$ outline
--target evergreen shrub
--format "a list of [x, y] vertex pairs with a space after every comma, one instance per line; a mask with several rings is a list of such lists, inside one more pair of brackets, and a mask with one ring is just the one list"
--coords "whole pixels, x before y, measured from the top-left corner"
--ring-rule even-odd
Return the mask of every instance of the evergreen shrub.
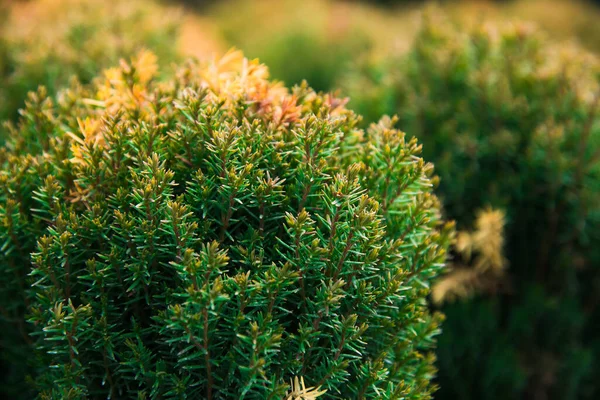
[[112, 398], [291, 399], [308, 385], [313, 396], [328, 399], [429, 399], [435, 388], [432, 350], [441, 315], [429, 311], [426, 299], [432, 281], [443, 268], [453, 225], [441, 222], [438, 201], [432, 193], [432, 165], [423, 161], [417, 141], [390, 127], [394, 121], [385, 118], [365, 131], [357, 128], [358, 117], [344, 107], [344, 100], [316, 93], [303, 84], [290, 90], [268, 79], [267, 67], [233, 52], [210, 64], [187, 63], [170, 79], [160, 82], [155, 56], [147, 52], [106, 72], [91, 85], [74, 85], [53, 100], [43, 89], [29, 95], [26, 109], [0, 154], [0, 265], [3, 343], [22, 334], [24, 345], [37, 350], [29, 368], [41, 399]]
[[352, 100], [351, 105], [369, 121], [381, 113], [398, 114], [400, 128], [414, 134], [424, 144], [424, 157], [434, 162], [441, 180], [439, 194], [448, 217], [456, 220], [458, 228], [464, 230], [474, 224], [477, 210], [490, 206], [504, 211], [506, 216], [504, 252], [508, 263], [507, 279], [497, 296], [483, 295], [471, 301], [447, 306], [448, 320], [439, 344], [440, 398], [463, 399], [540, 398], [553, 399], [598, 398], [600, 391], [597, 374], [600, 369], [600, 349], [598, 336], [600, 273], [600, 71], [598, 59], [575, 46], [550, 43], [540, 31], [526, 24], [498, 24], [480, 23], [472, 28], [457, 28], [435, 12], [428, 12], [413, 47], [407, 54], [357, 66], [345, 82], [345, 88]]

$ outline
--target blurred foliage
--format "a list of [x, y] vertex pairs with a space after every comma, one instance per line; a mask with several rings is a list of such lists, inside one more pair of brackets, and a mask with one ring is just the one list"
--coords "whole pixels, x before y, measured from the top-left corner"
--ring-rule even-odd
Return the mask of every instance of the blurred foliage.
[[560, 40], [576, 40], [588, 49], [600, 53], [600, 30], [597, 25], [600, 18], [600, 7], [589, 0], [519, 0], [505, 1], [475, 0], [448, 1], [442, 4], [444, 9], [463, 24], [475, 25], [484, 20], [510, 20], [517, 21], [521, 20], [535, 23], [540, 28], [546, 31], [550, 37]]
[[[293, 0], [227, 0], [199, 6], [193, 1], [185, 2], [192, 11], [214, 24], [215, 30], [222, 38], [222, 48], [232, 46], [242, 49], [249, 57], [258, 57], [271, 66], [273, 77], [291, 85], [298, 83], [305, 79], [318, 90], [333, 90], [336, 86], [334, 79], [340, 71], [345, 71], [357, 59], [407, 50], [416, 32], [416, 17], [423, 5], [432, 1], [400, 1], [396, 6], [383, 8], [375, 2], [320, 0], [297, 1]], [[466, 24], [473, 24], [482, 19], [523, 18], [532, 20], [550, 32], [555, 38], [579, 38], [586, 47], [596, 51], [600, 50], [600, 31], [595, 26], [600, 17], [600, 9], [583, 0], [523, 0], [503, 1], [481, 0], [440, 1], [442, 9]]]
[[351, 3], [352, 2], [360, 2], [380, 5], [385, 6], [403, 6], [409, 4], [414, 4], [425, 3], [429, 0], [337, 0], [339, 1], [343, 1]]
[[[575, 45], [557, 45], [528, 24], [475, 24], [469, 29], [458, 29], [436, 12], [428, 12], [411, 51], [404, 55], [362, 64], [344, 80], [345, 91], [351, 96], [351, 105], [370, 120], [383, 113], [398, 114], [400, 127], [418, 137], [423, 144], [426, 157], [434, 162], [441, 179], [440, 192], [448, 217], [457, 219], [458, 228], [470, 227], [474, 220], [474, 210], [489, 206], [506, 210], [506, 256], [509, 263], [510, 279], [504, 291], [494, 298], [484, 296], [470, 303], [449, 305], [445, 309], [449, 315], [439, 350], [441, 398], [485, 399], [504, 398], [510, 392], [524, 398], [547, 398], [552, 399], [599, 398], [600, 386], [593, 374], [600, 370], [597, 335], [600, 252], [600, 65], [597, 58]], [[466, 326], [475, 332], [466, 335]]]
[[174, 2], [180, 3], [193, 8], [198, 9], [202, 9], [206, 7], [211, 6], [219, 2], [225, 2], [230, 0], [171, 0]]
[[504, 234], [505, 216], [503, 210], [485, 209], [478, 212], [474, 231], [462, 231], [458, 233], [454, 246], [457, 258], [449, 270], [432, 288], [432, 299], [434, 303], [439, 304], [461, 298], [463, 299], [476, 293], [487, 292], [494, 293], [501, 284], [507, 264], [504, 254]]
[[274, 78], [282, 80], [290, 86], [305, 80], [317, 90], [332, 90], [341, 71], [347, 70], [353, 61], [372, 52], [384, 53], [401, 48], [413, 36], [414, 12], [384, 13], [378, 8], [367, 5], [323, 0], [308, 0], [300, 2], [293, 0], [265, 0], [258, 2], [250, 0], [230, 0], [216, 6], [209, 14], [220, 29], [226, 43], [241, 49], [250, 57], [258, 57], [269, 65]]
[[0, 27], [0, 79], [4, 83], [0, 87], [0, 120], [16, 118], [18, 108], [23, 107], [27, 92], [34, 90], [40, 85], [44, 85], [52, 95], [75, 75], [81, 82], [88, 82], [104, 68], [117, 62], [122, 57], [130, 56], [142, 48], [148, 48], [157, 53], [166, 65], [178, 58], [177, 38], [178, 32], [176, 10], [164, 7], [152, 1], [138, 0], [121, 1], [117, 0], [90, 1], [84, 0], [34, 0], [7, 3], [4, 23]]
[[[242, 49], [250, 57], [258, 57], [269, 66], [273, 77], [281, 80], [289, 85], [297, 84], [305, 80], [318, 91], [331, 89], [341, 69], [347, 66], [354, 57], [367, 49], [368, 43], [364, 35], [349, 28], [341, 28], [339, 32], [335, 32], [335, 20], [329, 14], [329, 6], [326, 2], [309, 0], [301, 3], [291, 0], [265, 1], [257, 3], [251, 0], [242, 0], [233, 2], [225, 2], [223, 7], [217, 10], [216, 15], [225, 40], [235, 46]], [[258, 22], [262, 29], [257, 29]], [[235, 13], [230, 12], [235, 9]]]

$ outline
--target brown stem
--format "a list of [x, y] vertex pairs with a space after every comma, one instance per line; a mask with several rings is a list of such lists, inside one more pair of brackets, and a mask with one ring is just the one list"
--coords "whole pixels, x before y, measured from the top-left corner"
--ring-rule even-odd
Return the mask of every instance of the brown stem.
[[313, 185], [313, 183], [311, 182], [305, 187], [298, 209], [298, 213], [302, 211], [307, 200], [307, 198]]
[[207, 400], [212, 400], [212, 391], [213, 383], [212, 370], [210, 360], [210, 355], [208, 347], [209, 342], [208, 335], [208, 311], [206, 307], [203, 309], [204, 327], [204, 340], [205, 360], [207, 372], [208, 385], [207, 386]]
[[224, 241], [226, 232], [229, 227], [230, 220], [233, 213], [233, 209], [234, 201], [237, 191], [235, 191], [230, 194], [228, 201], [228, 208], [227, 213], [223, 215], [222, 220], [222, 224], [219, 241], [222, 243]]
[[[303, 306], [307, 305], [306, 304], [306, 296], [304, 280], [302, 268], [299, 268], [299, 280], [301, 288], [301, 295], [303, 302]], [[295, 256], [296, 260], [299, 260], [300, 256], [299, 252], [300, 240], [300, 233], [297, 229], [296, 233], [295, 242]]]
[[330, 238], [328, 246], [330, 257], [332, 256], [334, 238], [336, 234], [337, 230], [337, 223], [339, 219], [340, 215], [340, 213], [341, 205], [338, 205], [333, 219], [331, 227]]
[[103, 352], [103, 359], [104, 367], [108, 382], [109, 382], [110, 390], [109, 395], [110, 393], [110, 398], [113, 398], [115, 388], [113, 379], [108, 366], [108, 361], [106, 353], [106, 349], [104, 349]]
[[348, 236], [347, 240], [346, 241], [346, 245], [340, 258], [336, 267], [336, 270], [332, 279], [334, 281], [335, 281], [341, 272], [341, 268], [343, 264], [344, 263], [348, 253], [352, 246], [352, 240], [354, 236], [354, 231], [351, 231]]
[[261, 201], [260, 203], [259, 210], [259, 231], [262, 236], [264, 233], [264, 216], [265, 218], [264, 211], [264, 202]]
[[67, 256], [67, 258], [65, 262], [65, 273], [66, 285], [65, 292], [67, 300], [69, 300], [71, 295], [70, 275], [70, 263]]

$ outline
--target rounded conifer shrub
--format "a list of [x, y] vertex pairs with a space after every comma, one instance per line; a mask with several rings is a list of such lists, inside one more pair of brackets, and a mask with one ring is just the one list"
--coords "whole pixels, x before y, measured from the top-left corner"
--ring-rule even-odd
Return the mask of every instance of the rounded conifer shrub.
[[508, 265], [508, 281], [492, 296], [481, 296], [468, 303], [451, 304], [445, 308], [448, 318], [439, 346], [441, 398], [457, 399], [550, 398], [570, 399], [599, 397], [600, 386], [594, 375], [600, 368], [600, 342], [597, 335], [600, 310], [600, 186], [600, 64], [597, 58], [575, 46], [553, 43], [534, 27], [526, 24], [499, 24], [481, 23], [469, 28], [457, 28], [435, 11], [425, 14], [422, 28], [409, 52], [394, 58], [357, 67], [345, 84], [352, 101], [350, 105], [369, 120], [382, 113], [398, 114], [400, 128], [415, 134], [423, 144], [425, 157], [435, 163], [440, 179], [439, 194], [448, 217], [456, 220], [458, 229], [465, 230], [474, 225], [478, 210], [489, 206], [504, 210], [506, 221], [504, 249]]
[[234, 52], [211, 64], [187, 63], [172, 80], [157, 82], [156, 58], [146, 51], [118, 68], [110, 69], [91, 86], [75, 85], [52, 100], [43, 90], [30, 94], [27, 107], [0, 155], [0, 263], [2, 282], [3, 337], [18, 336], [38, 353], [30, 369], [41, 399], [107, 398], [150, 398], [265, 399], [302, 398], [427, 399], [435, 388], [432, 350], [441, 315], [429, 313], [426, 299], [431, 282], [442, 270], [453, 225], [441, 222], [438, 201], [432, 194], [432, 165], [420, 159], [421, 145], [390, 127], [393, 121], [385, 119], [364, 131], [357, 128], [358, 117], [344, 107], [344, 100], [316, 93], [304, 85], [289, 89], [268, 80], [267, 68]]

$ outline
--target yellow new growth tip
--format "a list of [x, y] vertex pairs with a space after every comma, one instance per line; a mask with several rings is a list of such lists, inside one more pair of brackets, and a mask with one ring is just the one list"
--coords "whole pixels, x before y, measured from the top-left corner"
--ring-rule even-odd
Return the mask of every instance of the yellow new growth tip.
[[299, 378], [295, 376], [291, 383], [291, 392], [286, 395], [285, 400], [313, 400], [327, 392], [325, 390], [320, 390], [320, 386], [315, 388], [311, 387], [306, 388], [303, 377]]

